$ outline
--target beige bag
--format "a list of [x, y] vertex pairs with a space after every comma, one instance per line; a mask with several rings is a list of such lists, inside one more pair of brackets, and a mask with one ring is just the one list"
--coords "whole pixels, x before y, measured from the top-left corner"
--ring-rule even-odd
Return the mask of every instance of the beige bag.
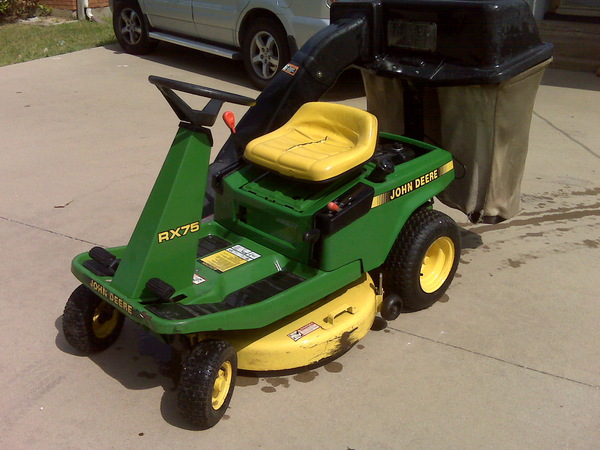
[[[545, 68], [552, 60], [547, 60], [507, 81], [498, 84], [426, 88], [424, 92], [424, 129], [427, 140], [449, 151], [455, 158], [456, 179], [437, 197], [444, 203], [465, 213], [472, 222], [497, 223], [515, 216], [520, 210], [520, 190], [528, 147], [530, 125], [535, 97]], [[363, 72], [363, 76], [367, 98], [367, 109], [378, 117], [380, 130], [400, 134], [404, 133], [404, 121], [401, 80], [394, 78], [383, 78]]]

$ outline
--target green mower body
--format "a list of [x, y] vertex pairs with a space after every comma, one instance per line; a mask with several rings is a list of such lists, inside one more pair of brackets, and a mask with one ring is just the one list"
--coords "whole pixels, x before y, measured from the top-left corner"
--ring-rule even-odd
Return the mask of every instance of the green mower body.
[[[79, 254], [72, 262], [72, 273], [87, 287], [126, 316], [159, 335], [187, 334], [221, 330], [240, 330], [261, 328], [293, 313], [350, 284], [383, 264], [405, 223], [415, 210], [429, 205], [433, 197], [444, 189], [454, 177], [451, 154], [434, 146], [398, 136], [380, 134], [378, 156], [406, 159], [381, 181], [373, 181], [379, 163], [370, 160], [358, 173], [350, 173], [323, 185], [288, 179], [251, 164], [245, 164], [220, 181], [213, 219], [202, 222], [202, 204], [210, 149], [205, 130], [194, 130], [181, 126], [128, 245], [106, 249], [115, 258], [112, 271], [87, 253]], [[330, 203], [345, 204], [339, 211], [330, 211]], [[160, 291], [160, 286], [168, 286], [168, 296]], [[397, 147], [410, 156], [397, 154]], [[156, 289], [151, 280], [160, 280]]]
[[[456, 270], [461, 245], [455, 223], [448, 217], [431, 209], [434, 197], [454, 179], [453, 157], [442, 149], [409, 138], [377, 132], [377, 121], [371, 114], [346, 106], [336, 107], [348, 117], [319, 116], [319, 112], [332, 108], [315, 102], [308, 106], [321, 119], [313, 120], [313, 114], [297, 113], [307, 120], [280, 132], [282, 128], [249, 143], [268, 155], [320, 164], [319, 171], [304, 170], [303, 175], [330, 173], [334, 175], [318, 182], [282, 175], [276, 162], [266, 167], [242, 156], [227, 168], [212, 175], [210, 185], [214, 192], [214, 215], [203, 219], [212, 139], [210, 128], [225, 100], [252, 106], [253, 99], [158, 77], [151, 77], [182, 121], [128, 245], [106, 249], [97, 246], [73, 259], [72, 272], [82, 283], [68, 299], [63, 318], [64, 337], [75, 348], [87, 354], [106, 349], [118, 339], [125, 317], [133, 320], [185, 354], [178, 390], [178, 409], [187, 420], [203, 429], [215, 426], [228, 408], [238, 368], [255, 372], [291, 371], [322, 364], [344, 353], [369, 331], [378, 312], [386, 320], [394, 320], [404, 307], [421, 309], [432, 305], [447, 290]], [[212, 98], [202, 111], [192, 110], [173, 90], [179, 90]], [[354, 127], [355, 121], [364, 121], [367, 140]], [[234, 123], [228, 123], [236, 140]]]

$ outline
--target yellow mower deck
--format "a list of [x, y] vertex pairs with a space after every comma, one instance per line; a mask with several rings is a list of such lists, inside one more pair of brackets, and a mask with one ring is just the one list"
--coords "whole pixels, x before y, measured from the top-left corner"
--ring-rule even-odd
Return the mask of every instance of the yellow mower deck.
[[316, 365], [341, 355], [367, 334], [381, 305], [381, 296], [376, 294], [376, 288], [370, 276], [366, 274], [361, 279], [302, 310], [267, 327], [257, 330], [211, 333], [207, 336], [227, 340], [237, 351], [238, 369], [258, 372], [290, 370]]

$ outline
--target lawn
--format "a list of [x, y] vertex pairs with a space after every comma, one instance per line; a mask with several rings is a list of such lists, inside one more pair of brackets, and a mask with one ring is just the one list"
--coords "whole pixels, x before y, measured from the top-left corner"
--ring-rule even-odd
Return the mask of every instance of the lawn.
[[108, 44], [115, 42], [115, 37], [111, 25], [107, 20], [101, 23], [86, 21], [71, 21], [57, 24], [37, 23], [24, 23], [6, 24], [0, 26], [0, 67], [8, 65], [46, 57], [53, 56]]

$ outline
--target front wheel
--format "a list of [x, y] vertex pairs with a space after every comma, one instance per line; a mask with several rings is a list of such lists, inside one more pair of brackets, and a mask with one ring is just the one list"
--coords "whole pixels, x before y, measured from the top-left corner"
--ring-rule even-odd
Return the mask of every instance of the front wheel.
[[233, 394], [237, 371], [237, 355], [235, 349], [225, 341], [212, 339], [203, 341], [197, 344], [184, 364], [178, 388], [178, 403], [179, 411], [186, 420], [202, 429], [207, 429], [217, 424], [227, 409]]
[[386, 260], [380, 269], [383, 273], [384, 290], [389, 293], [399, 295], [402, 301], [402, 311], [418, 311], [429, 307], [439, 300], [448, 288], [456, 272], [460, 256], [461, 247], [459, 231], [453, 219], [438, 211], [427, 209], [418, 209], [408, 220], [394, 244]]
[[158, 41], [149, 38], [148, 31], [148, 25], [137, 2], [133, 0], [127, 0], [116, 3], [113, 15], [113, 29], [118, 42], [125, 52], [132, 54], [139, 55], [148, 53], [156, 48]]
[[80, 285], [70, 296], [65, 307], [63, 317], [63, 333], [68, 343], [73, 347], [83, 353], [90, 354], [105, 350], [117, 340], [123, 327], [124, 317], [120, 312], [100, 298], [85, 286]]
[[287, 42], [285, 30], [280, 24], [268, 19], [262, 18], [253, 23], [248, 29], [244, 35], [242, 46], [243, 52], [244, 67], [254, 85], [259, 89], [263, 89], [270, 81], [289, 61], [291, 57], [290, 50]]

